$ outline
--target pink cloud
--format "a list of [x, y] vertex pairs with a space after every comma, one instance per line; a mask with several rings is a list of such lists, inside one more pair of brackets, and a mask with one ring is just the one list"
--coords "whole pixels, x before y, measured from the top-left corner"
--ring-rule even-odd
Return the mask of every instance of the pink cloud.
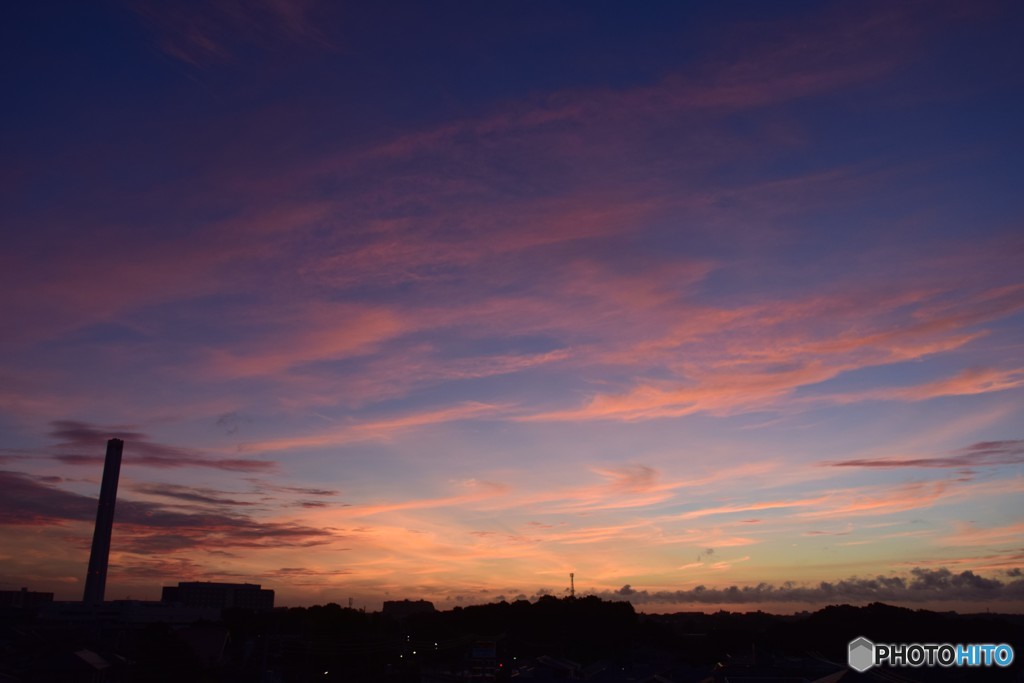
[[314, 43], [321, 47], [327, 46], [315, 17], [315, 11], [319, 3], [314, 0], [254, 0], [247, 2], [224, 0], [213, 4], [189, 5], [170, 5], [149, 0], [130, 0], [126, 4], [156, 33], [159, 48], [168, 55], [196, 67], [202, 67], [234, 60], [238, 44], [255, 44], [266, 47], [282, 43]]
[[968, 500], [982, 499], [988, 496], [997, 496], [1024, 492], [1024, 483], [1012, 480], [989, 482], [953, 482], [940, 480], [927, 482], [916, 482], [886, 487], [837, 489], [829, 492], [826, 501], [817, 509], [796, 513], [799, 518], [809, 519], [825, 517], [832, 518], [851, 516], [878, 516], [914, 510], [922, 510], [941, 505], [950, 505]]
[[501, 484], [490, 482], [479, 482], [474, 480], [464, 483], [469, 492], [452, 496], [416, 499], [407, 499], [400, 502], [358, 505], [351, 508], [351, 515], [358, 517], [365, 517], [389, 512], [463, 506], [506, 494], [508, 488]]
[[46, 259], [38, 263], [12, 258], [4, 274], [21, 284], [4, 301], [1, 310], [22, 320], [22, 324], [4, 339], [7, 344], [22, 346], [65, 334], [83, 326], [118, 319], [141, 309], [218, 294], [222, 295], [247, 290], [255, 280], [266, 276], [258, 270], [279, 253], [275, 236], [307, 227], [325, 214], [324, 203], [293, 205], [285, 203], [268, 207], [263, 200], [259, 209], [241, 210], [237, 216], [202, 226], [202, 235], [166, 238], [159, 243], [150, 243], [130, 234], [130, 226], [92, 226], [88, 237], [67, 239], [50, 250]]
[[954, 532], [938, 539], [943, 545], [958, 547], [971, 546], [1015, 546], [1021, 544], [1021, 540], [1024, 536], [1024, 523], [1016, 523], [993, 527], [982, 527], [972, 522], [961, 522], [956, 524]]
[[[660, 339], [640, 341], [635, 350], [616, 352], [607, 359], [623, 365], [665, 363], [676, 370], [679, 379], [640, 380], [624, 393], [597, 393], [580, 407], [548, 411], [516, 418], [524, 421], [633, 420], [683, 416], [699, 412], [722, 414], [777, 407], [783, 399], [791, 406], [870, 400], [926, 400], [937, 396], [987, 393], [1021, 387], [1020, 370], [966, 370], [956, 377], [912, 387], [794, 397], [796, 389], [820, 383], [852, 370], [908, 361], [957, 350], [984, 337], [985, 333], [969, 327], [1015, 314], [1024, 305], [1015, 294], [1008, 297], [989, 289], [953, 304], [937, 308], [932, 303], [949, 292], [938, 290], [880, 295], [869, 309], [861, 304], [866, 291], [841, 292], [778, 303], [771, 306], [710, 312]], [[913, 323], [893, 327], [892, 316], [911, 306]], [[990, 306], [974, 307], [979, 300], [997, 302]]]
[[355, 442], [391, 438], [406, 430], [459, 421], [491, 416], [500, 415], [504, 409], [500, 406], [478, 403], [465, 403], [456, 406], [411, 413], [399, 416], [354, 423], [313, 435], [289, 437], [244, 443], [239, 446], [243, 451], [264, 453], [303, 448], [336, 446]]
[[1024, 368], [1015, 368], [1006, 370], [987, 368], [975, 368], [962, 371], [953, 376], [914, 386], [880, 389], [849, 393], [836, 398], [842, 402], [849, 402], [867, 400], [890, 400], [919, 401], [948, 396], [965, 396], [1004, 391], [1024, 386]]
[[236, 350], [214, 349], [209, 354], [205, 365], [209, 373], [230, 377], [238, 377], [281, 374], [302, 363], [342, 359], [371, 352], [382, 343], [403, 333], [408, 327], [396, 312], [383, 308], [341, 305], [320, 305], [309, 307], [298, 316], [285, 315], [273, 322], [278, 329], [263, 333], [252, 351], [244, 348], [250, 344], [243, 343], [235, 345]]

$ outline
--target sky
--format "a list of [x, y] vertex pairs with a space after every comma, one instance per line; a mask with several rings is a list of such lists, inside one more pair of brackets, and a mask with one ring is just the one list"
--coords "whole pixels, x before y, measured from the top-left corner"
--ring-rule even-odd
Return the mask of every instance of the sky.
[[577, 593], [630, 601], [642, 612], [731, 609], [787, 612], [877, 601], [928, 609], [1024, 611], [1024, 43], [1024, 5], [1013, 2], [430, 2], [339, 3], [315, 0], [228, 0], [172, 3], [110, 0], [98, 3], [18, 3], [3, 7], [0, 130], [0, 589], [52, 590], [58, 599], [81, 599], [107, 438], [125, 439], [106, 598], [159, 599], [161, 586], [189, 580], [252, 582], [276, 590], [277, 605], [352, 604], [372, 610], [391, 599], [427, 599], [442, 607], [567, 594], [572, 571]]

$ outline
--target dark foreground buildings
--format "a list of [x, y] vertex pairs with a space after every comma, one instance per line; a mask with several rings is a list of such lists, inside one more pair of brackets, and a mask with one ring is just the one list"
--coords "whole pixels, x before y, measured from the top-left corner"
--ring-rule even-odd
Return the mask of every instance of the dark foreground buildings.
[[[1020, 663], [1004, 668], [931, 668], [877, 669], [859, 675], [846, 667], [848, 642], [861, 635], [896, 643], [915, 636], [924, 642], [1005, 643], [1024, 653], [1024, 617], [1017, 615], [960, 615], [899, 608], [876, 603], [866, 607], [832, 606], [811, 614], [775, 616], [759, 612], [701, 614], [637, 615], [629, 603], [604, 601], [593, 596], [566, 598], [543, 596], [535, 602], [520, 600], [413, 614], [402, 619], [329, 604], [258, 612], [229, 608], [218, 618], [216, 609], [170, 605], [130, 605], [111, 600], [95, 608], [73, 602], [86, 619], [34, 618], [25, 613], [10, 616], [8, 628], [0, 618], [0, 682], [30, 683], [157, 683], [185, 681], [233, 683], [330, 683], [525, 683], [562, 680], [595, 683], [731, 683], [759, 681], [813, 683], [906, 681], [916, 683], [1022, 683]], [[209, 592], [228, 586], [245, 584], [204, 584]], [[208, 613], [184, 620], [190, 609]], [[183, 583], [173, 590], [204, 585]]]

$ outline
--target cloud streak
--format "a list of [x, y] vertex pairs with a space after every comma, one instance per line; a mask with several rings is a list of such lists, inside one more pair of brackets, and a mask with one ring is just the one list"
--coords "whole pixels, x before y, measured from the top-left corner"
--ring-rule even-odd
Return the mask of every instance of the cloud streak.
[[[124, 426], [100, 426], [73, 420], [53, 421], [50, 435], [60, 440], [55, 447], [59, 452], [52, 456], [56, 461], [71, 465], [94, 466], [103, 464], [106, 441], [111, 438], [120, 438], [126, 442], [126, 453], [122, 465], [149, 467], [163, 469], [192, 468], [204, 468], [236, 472], [261, 472], [277, 469], [274, 462], [238, 458], [214, 459], [203, 456], [200, 452], [161, 444], [153, 441], [145, 434]], [[94, 454], [85, 454], [81, 452], [87, 450]]]
[[945, 457], [917, 458], [866, 459], [854, 459], [828, 463], [832, 467], [876, 468], [936, 468], [943, 469], [948, 468], [959, 469], [1016, 465], [1024, 464], [1024, 440], [1007, 440], [976, 443], [963, 449], [959, 452]]
[[318, 43], [324, 48], [323, 38], [314, 19], [317, 2], [308, 0], [258, 0], [251, 2], [240, 2], [229, 0], [211, 5], [188, 3], [171, 7], [149, 0], [132, 0], [126, 4], [156, 33], [159, 48], [168, 55], [195, 67], [204, 68], [236, 60], [239, 49], [256, 45], [265, 49], [276, 45], [292, 43]]
[[879, 575], [872, 578], [853, 577], [833, 582], [823, 582], [809, 586], [787, 581], [781, 584], [762, 583], [750, 586], [730, 586], [723, 588], [710, 588], [700, 585], [691, 589], [670, 591], [637, 590], [628, 584], [617, 590], [598, 593], [599, 597], [606, 599], [626, 599], [635, 605], [678, 604], [712, 605], [717, 604], [802, 603], [819, 605], [823, 604], [885, 602], [907, 604], [931, 602], [973, 601], [987, 603], [1024, 598], [1024, 581], [1017, 579], [1006, 581], [984, 578], [969, 570], [956, 573], [945, 568], [931, 569], [914, 567], [908, 577]]
[[[130, 553], [171, 553], [189, 549], [248, 548], [310, 547], [330, 543], [335, 537], [332, 531], [303, 525], [295, 522], [264, 522], [245, 515], [206, 511], [202, 505], [184, 513], [160, 505], [127, 499], [117, 501], [115, 517], [118, 550]], [[7, 494], [0, 503], [0, 524], [16, 526], [42, 526], [94, 521], [97, 503], [95, 499], [48, 485], [16, 472], [0, 472], [0, 480]]]

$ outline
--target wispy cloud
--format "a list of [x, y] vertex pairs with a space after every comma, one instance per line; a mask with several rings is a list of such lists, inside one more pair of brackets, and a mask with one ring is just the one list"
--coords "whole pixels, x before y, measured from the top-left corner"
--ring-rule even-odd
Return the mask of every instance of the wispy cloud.
[[[176, 552], [187, 549], [240, 547], [253, 548], [308, 547], [330, 543], [336, 537], [332, 531], [303, 525], [295, 522], [261, 521], [245, 515], [214, 512], [199, 508], [184, 513], [160, 505], [127, 499], [117, 501], [115, 520], [119, 535], [118, 546], [120, 551], [143, 554]], [[96, 518], [96, 499], [61, 489], [15, 472], [0, 472], [0, 479], [7, 494], [0, 503], [0, 523], [21, 526], [58, 525], [68, 522], [91, 522]]]
[[460, 488], [464, 491], [455, 495], [425, 498], [408, 498], [402, 501], [366, 504], [352, 507], [347, 513], [360, 517], [369, 516], [390, 512], [452, 507], [456, 507], [472, 503], [488, 500], [505, 493], [507, 489], [501, 484], [473, 479], [463, 482]]
[[103, 463], [106, 443], [109, 438], [120, 438], [126, 442], [122, 464], [166, 469], [194, 467], [240, 472], [255, 472], [275, 470], [278, 466], [272, 461], [245, 459], [219, 459], [206, 457], [199, 451], [165, 445], [152, 441], [146, 434], [136, 431], [130, 426], [101, 426], [73, 420], [53, 421], [50, 435], [60, 440], [55, 447], [58, 452], [51, 456], [64, 464], [77, 465], [97, 465]]
[[255, 45], [264, 48], [283, 43], [314, 43], [322, 46], [326, 44], [315, 19], [318, 2], [314, 0], [255, 0], [251, 2], [225, 0], [215, 3], [182, 3], [171, 6], [149, 0], [126, 0], [126, 5], [140, 16], [155, 32], [160, 49], [170, 56], [197, 67], [207, 66], [235, 60], [238, 47]]
[[843, 395], [836, 396], [834, 400], [845, 403], [869, 400], [921, 401], [939, 397], [968, 396], [1009, 390], [1024, 386], [1024, 368], [1001, 369], [987, 368], [973, 368], [962, 371], [951, 377], [940, 379], [914, 386], [888, 388], [848, 393]]
[[252, 478], [247, 478], [247, 481], [253, 485], [259, 492], [268, 491], [277, 493], [294, 494], [305, 496], [330, 497], [338, 495], [339, 491], [332, 489], [328, 489], [313, 487], [293, 486], [277, 484], [264, 479]]
[[324, 431], [313, 435], [290, 437], [242, 444], [241, 448], [246, 451], [262, 453], [302, 448], [335, 446], [356, 442], [390, 438], [406, 430], [440, 424], [499, 415], [503, 412], [500, 406], [478, 403], [467, 403], [456, 406], [407, 414], [396, 417], [355, 422], [341, 428]]
[[695, 510], [680, 514], [678, 518], [683, 520], [692, 519], [715, 515], [732, 514], [768, 510], [787, 509], [818, 506], [828, 500], [825, 496], [802, 499], [763, 501], [746, 504], [725, 505]]
[[[375, 347], [407, 330], [408, 326], [396, 312], [383, 308], [336, 305], [319, 305], [309, 307], [298, 315], [291, 310], [275, 322], [277, 330], [264, 330], [254, 344], [238, 343], [232, 351], [214, 350], [210, 352], [206, 369], [207, 373], [229, 377], [246, 377], [262, 375], [277, 375], [304, 363], [319, 361], [335, 361], [372, 352]], [[251, 351], [246, 346], [256, 346]]]
[[[970, 522], [961, 522], [956, 525], [954, 532], [938, 539], [942, 543], [953, 547], [974, 546], [1024, 546], [1021, 540], [1024, 536], [1024, 523], [1015, 523], [992, 527], [986, 527]], [[1024, 552], [1024, 547], [1019, 547], [1020, 552]]]
[[922, 510], [941, 505], [949, 505], [969, 500], [978, 500], [988, 496], [1008, 495], [1024, 490], [1024, 481], [1013, 480], [988, 482], [966, 482], [940, 480], [876, 487], [856, 487], [829, 491], [827, 498], [821, 506], [798, 513], [798, 517], [809, 518], [842, 518], [846, 516], [879, 516], [915, 510]]
[[937, 457], [867, 459], [856, 459], [827, 463], [834, 467], [883, 468], [947, 468], [962, 469], [980, 467], [991, 467], [1007, 465], [1015, 465], [1024, 463], [1024, 439], [1003, 441], [979, 442], [967, 447], [952, 455]]
[[[842, 292], [774, 303], [771, 308], [751, 307], [709, 312], [708, 324], [702, 324], [701, 314], [660, 340], [644, 340], [631, 352], [618, 352], [608, 359], [620, 363], [651, 365], [660, 360], [678, 376], [674, 379], [641, 380], [623, 393], [598, 393], [580, 407], [538, 413], [517, 418], [527, 421], [641, 420], [684, 416], [702, 412], [717, 414], [872, 400], [920, 401], [941, 396], [984, 394], [1016, 388], [1024, 383], [1019, 370], [967, 369], [953, 377], [910, 387], [834, 393], [797, 394], [798, 390], [821, 384], [855, 370], [902, 363], [954, 351], [983, 337], [985, 332], [972, 330], [971, 326], [1016, 313], [1024, 303], [1020, 296], [999, 296], [1000, 305], [975, 311], [973, 298], [940, 309], [930, 305], [950, 292], [938, 289], [888, 295], [870, 294], [874, 299], [870, 312], [861, 306], [868, 291]], [[909, 308], [911, 324], [889, 330], [894, 315]]]
[[140, 484], [130, 487], [135, 492], [150, 496], [180, 501], [191, 504], [208, 505], [215, 507], [247, 507], [255, 505], [255, 503], [238, 499], [225, 492], [202, 487], [195, 487], [172, 484]]

